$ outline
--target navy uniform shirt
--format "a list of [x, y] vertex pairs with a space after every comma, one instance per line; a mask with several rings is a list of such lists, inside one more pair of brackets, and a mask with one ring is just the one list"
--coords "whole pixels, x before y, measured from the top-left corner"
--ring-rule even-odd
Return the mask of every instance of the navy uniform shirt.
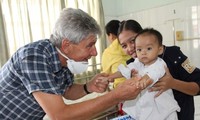
[[[168, 67], [171, 74], [175, 79], [178, 79], [187, 82], [194, 82], [198, 84], [200, 87], [200, 69], [195, 67], [190, 64], [188, 57], [183, 54], [180, 49], [181, 48], [176, 46], [168, 47], [164, 46], [164, 50], [163, 54], [158, 57], [161, 57], [166, 62], [167, 66]], [[195, 114], [194, 105], [194, 101], [193, 96], [185, 94], [175, 90], [173, 90], [174, 96], [178, 103], [182, 111], [178, 112], [178, 119], [181, 120], [194, 120], [194, 112]], [[131, 59], [127, 61], [127, 64], [134, 61], [134, 59]], [[199, 91], [198, 96], [200, 93]]]

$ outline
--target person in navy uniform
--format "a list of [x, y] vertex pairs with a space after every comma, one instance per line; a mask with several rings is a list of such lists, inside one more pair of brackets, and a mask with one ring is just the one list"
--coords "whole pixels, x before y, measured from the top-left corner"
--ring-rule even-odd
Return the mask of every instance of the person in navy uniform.
[[[168, 89], [173, 89], [173, 93], [175, 98], [180, 106], [181, 110], [178, 114], [178, 119], [181, 120], [194, 120], [194, 115], [195, 111], [194, 104], [194, 100], [193, 96], [198, 95], [200, 94], [200, 69], [192, 65], [189, 61], [188, 57], [182, 53], [182, 52], [178, 46], [164, 46], [164, 50], [162, 54], [158, 57], [161, 57], [166, 63], [168, 68], [166, 68], [166, 75], [157, 82], [150, 90], [151, 91], [157, 91], [159, 92], [155, 95], [158, 96]], [[119, 28], [118, 35], [119, 41], [122, 47], [126, 54], [130, 55], [132, 58], [127, 61], [127, 64], [134, 61], [134, 58], [136, 58], [135, 49], [134, 39], [135, 37], [142, 29], [141, 25], [137, 22], [137, 21], [133, 20], [122, 21]]]

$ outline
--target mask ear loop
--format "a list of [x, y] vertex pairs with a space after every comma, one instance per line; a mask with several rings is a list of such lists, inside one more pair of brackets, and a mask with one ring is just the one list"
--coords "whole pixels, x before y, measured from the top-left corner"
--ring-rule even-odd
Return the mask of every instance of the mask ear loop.
[[61, 50], [56, 47], [56, 50], [64, 57], [68, 60], [71, 60], [69, 58], [60, 51]]
[[[78, 61], [73, 60], [69, 58], [65, 55], [56, 47], [56, 50], [64, 57], [68, 60], [69, 60], [73, 61], [78, 62]], [[85, 61], [84, 64], [88, 64], [89, 63]]]

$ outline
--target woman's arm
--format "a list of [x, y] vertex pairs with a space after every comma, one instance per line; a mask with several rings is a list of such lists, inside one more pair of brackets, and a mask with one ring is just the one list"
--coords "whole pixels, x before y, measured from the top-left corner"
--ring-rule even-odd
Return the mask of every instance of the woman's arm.
[[166, 73], [153, 87], [148, 90], [153, 91], [160, 91], [155, 95], [158, 96], [165, 91], [169, 89], [173, 89], [189, 95], [193, 95], [193, 96], [197, 94], [199, 91], [199, 87], [197, 83], [193, 82], [187, 82], [177, 79], [173, 78], [169, 71], [169, 70], [166, 66]]

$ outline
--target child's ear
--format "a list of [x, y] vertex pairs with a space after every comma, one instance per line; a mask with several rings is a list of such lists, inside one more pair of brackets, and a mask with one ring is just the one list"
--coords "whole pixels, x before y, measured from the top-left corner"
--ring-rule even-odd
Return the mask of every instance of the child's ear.
[[164, 48], [163, 45], [159, 47], [159, 55], [160, 55], [164, 52]]
[[114, 41], [117, 37], [116, 35], [112, 34], [111, 35], [111, 39]]

